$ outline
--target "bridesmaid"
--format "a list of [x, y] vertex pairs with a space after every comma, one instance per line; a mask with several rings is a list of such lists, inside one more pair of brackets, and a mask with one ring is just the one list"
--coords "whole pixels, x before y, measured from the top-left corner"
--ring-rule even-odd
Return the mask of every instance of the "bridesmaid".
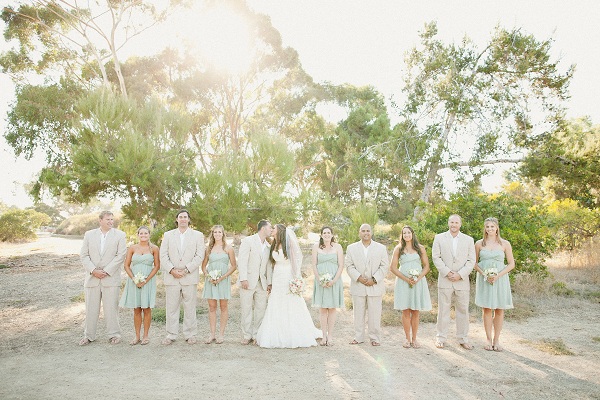
[[[483, 238], [475, 243], [476, 258], [477, 262], [474, 267], [477, 272], [476, 281], [476, 289], [475, 304], [483, 309], [483, 321], [487, 339], [487, 343], [484, 347], [485, 350], [502, 351], [499, 339], [503, 324], [504, 316], [504, 310], [513, 308], [512, 296], [508, 274], [515, 266], [511, 244], [500, 237], [499, 224], [497, 218], [487, 218], [484, 222]], [[497, 275], [485, 277], [485, 271], [491, 268], [497, 268]], [[507, 265], [503, 264], [506, 257]]]
[[[151, 309], [155, 307], [156, 293], [156, 282], [155, 275], [160, 268], [159, 251], [158, 247], [150, 242], [150, 229], [142, 225], [137, 232], [139, 243], [133, 245], [128, 248], [124, 265], [124, 269], [128, 276], [123, 294], [120, 301], [120, 307], [134, 308], [134, 326], [136, 337], [130, 343], [130, 345], [136, 345], [139, 343], [146, 346], [149, 342], [148, 334], [151, 322]], [[144, 327], [143, 339], [140, 340], [142, 320]], [[140, 274], [143, 279], [136, 284], [135, 281]]]
[[[236, 261], [233, 248], [226, 243], [225, 231], [222, 225], [216, 225], [212, 227], [209, 237], [209, 241], [205, 256], [202, 263], [202, 270], [206, 277], [202, 297], [208, 299], [209, 311], [210, 337], [204, 342], [209, 345], [214, 341], [218, 344], [222, 344], [224, 340], [224, 335], [228, 317], [228, 301], [231, 297], [231, 290], [230, 277], [236, 268]], [[216, 322], [217, 302], [220, 301], [220, 334], [216, 337]], [[212, 279], [209, 274], [214, 270], [219, 271], [220, 275], [217, 279]]]
[[[432, 306], [427, 281], [425, 277], [430, 270], [427, 254], [424, 246], [419, 243], [412, 227], [405, 225], [402, 229], [402, 234], [399, 245], [394, 248], [393, 255], [390, 265], [390, 271], [397, 277], [394, 292], [394, 309], [402, 310], [402, 322], [406, 338], [403, 348], [421, 348], [417, 339], [417, 335], [419, 324], [419, 311], [430, 311]], [[409, 273], [413, 270], [417, 273], [413, 276]]]
[[[319, 242], [313, 246], [312, 255], [312, 263], [314, 276], [315, 278], [313, 292], [312, 307], [320, 307], [320, 322], [323, 336], [320, 344], [323, 346], [333, 346], [333, 332], [336, 316], [336, 308], [340, 308], [344, 307], [343, 283], [341, 279], [341, 274], [344, 267], [344, 259], [342, 246], [335, 241], [331, 227], [322, 227]], [[331, 276], [331, 280], [327, 282], [320, 282], [320, 278], [327, 273]]]

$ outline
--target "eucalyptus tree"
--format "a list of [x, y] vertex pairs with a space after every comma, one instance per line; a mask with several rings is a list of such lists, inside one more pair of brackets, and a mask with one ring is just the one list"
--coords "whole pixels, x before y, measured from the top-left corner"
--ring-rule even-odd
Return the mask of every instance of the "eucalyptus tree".
[[401, 136], [399, 140], [424, 153], [419, 163], [412, 164], [412, 181], [421, 194], [413, 216], [418, 216], [429, 201], [435, 186], [441, 179], [438, 173], [443, 169], [450, 168], [457, 171], [466, 166], [474, 170], [483, 166], [517, 161], [522, 158], [521, 150], [529, 146], [540, 135], [556, 128], [563, 116], [562, 102], [568, 97], [567, 88], [575, 67], [571, 66], [564, 72], [559, 71], [558, 62], [551, 58], [552, 39], [540, 40], [518, 29], [508, 30], [498, 27], [482, 50], [466, 37], [459, 43], [446, 44], [436, 37], [438, 28], [435, 23], [429, 23], [420, 35], [422, 43], [406, 55], [405, 102], [398, 108], [408, 134]]

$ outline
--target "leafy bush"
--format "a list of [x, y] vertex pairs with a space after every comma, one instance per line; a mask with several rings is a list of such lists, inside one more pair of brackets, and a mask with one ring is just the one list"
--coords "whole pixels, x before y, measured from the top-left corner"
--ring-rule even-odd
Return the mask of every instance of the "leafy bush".
[[35, 232], [41, 225], [47, 225], [51, 222], [51, 218], [47, 215], [33, 210], [7, 209], [0, 217], [0, 241], [5, 242], [14, 242], [35, 240], [36, 236]]

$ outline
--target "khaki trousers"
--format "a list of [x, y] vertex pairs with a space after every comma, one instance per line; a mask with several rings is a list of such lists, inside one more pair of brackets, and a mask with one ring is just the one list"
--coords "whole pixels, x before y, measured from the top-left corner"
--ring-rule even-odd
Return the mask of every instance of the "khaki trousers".
[[241, 324], [242, 334], [244, 339], [255, 339], [266, 310], [268, 294], [266, 290], [264, 290], [260, 282], [258, 282], [254, 289], [240, 289]]
[[457, 290], [453, 288], [438, 288], [438, 312], [436, 329], [437, 333], [436, 337], [437, 341], [444, 343], [447, 339], [451, 317], [450, 316], [451, 303], [453, 296], [455, 299], [456, 329], [456, 333], [459, 343], [468, 343], [469, 319], [468, 310], [470, 294], [469, 290]]
[[120, 286], [103, 286], [101, 282], [98, 286], [92, 287], [84, 287], [86, 315], [84, 326], [84, 336], [91, 341], [96, 340], [97, 325], [100, 313], [101, 303], [102, 303], [107, 332], [109, 338], [116, 337], [120, 337], [120, 327], [118, 317], [118, 305]]
[[183, 303], [184, 315], [182, 332], [185, 340], [196, 336], [198, 332], [196, 313], [197, 293], [197, 284], [190, 285], [165, 285], [166, 293], [166, 321], [167, 339], [176, 340], [179, 330], [179, 320], [181, 303]]
[[368, 331], [369, 339], [372, 341], [380, 342], [381, 330], [382, 298], [382, 296], [358, 296], [352, 295], [353, 307], [353, 311], [355, 334], [354, 339], [358, 342], [364, 342], [365, 315], [368, 313], [367, 318]]

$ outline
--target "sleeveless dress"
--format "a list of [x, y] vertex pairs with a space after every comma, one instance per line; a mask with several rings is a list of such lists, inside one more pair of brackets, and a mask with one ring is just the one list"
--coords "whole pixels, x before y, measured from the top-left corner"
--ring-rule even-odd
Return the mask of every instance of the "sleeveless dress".
[[[484, 308], [499, 309], [510, 309], [514, 308], [512, 298], [509, 276], [506, 274], [499, 278], [493, 285], [487, 282], [482, 274], [477, 273], [476, 278], [476, 289], [475, 304], [480, 307]], [[490, 268], [497, 268], [499, 273], [506, 268], [504, 261], [505, 255], [503, 250], [493, 250], [481, 249], [479, 253], [479, 260], [478, 265], [483, 270]]]
[[316, 338], [322, 337], [321, 331], [315, 327], [303, 297], [289, 292], [289, 283], [292, 278], [292, 268], [289, 260], [286, 259], [281, 250], [272, 254], [275, 262], [272, 280], [272, 289], [268, 299], [267, 307], [256, 337], [256, 341], [259, 346], [265, 348], [292, 348], [317, 346]]
[[[339, 278], [332, 287], [324, 288], [315, 278], [312, 301], [312, 307], [325, 308], [344, 308], [344, 302], [343, 283], [341, 277]], [[325, 254], [319, 253], [317, 255], [317, 266], [316, 266], [319, 276], [328, 273], [334, 278], [338, 270], [338, 253], [329, 253]]]
[[[394, 292], [394, 309], [401, 310], [408, 309], [418, 311], [430, 311], [432, 307], [427, 281], [424, 277], [416, 283], [412, 288], [407, 282], [397, 277]], [[420, 274], [422, 270], [421, 260], [418, 253], [412, 254], [401, 254], [399, 264], [400, 272], [408, 277], [410, 269], [416, 269]]]
[[[126, 282], [124, 291], [120, 300], [119, 305], [126, 308], [155, 308], [156, 292], [156, 274], [141, 288], [137, 287], [131, 278], [128, 277]], [[154, 256], [150, 253], [141, 255], [139, 254], [133, 254], [131, 261], [131, 269], [134, 276], [141, 272], [144, 276], [148, 276], [153, 268], [154, 260]]]
[[[230, 277], [227, 277], [218, 284], [214, 285], [210, 282], [210, 278], [207, 274], [202, 294], [202, 298], [219, 300], [223, 299], [228, 300], [231, 298], [231, 290]], [[229, 270], [229, 255], [226, 253], [211, 253], [209, 256], [209, 261], [207, 267], [207, 272], [214, 270], [219, 270], [223, 276]]]

